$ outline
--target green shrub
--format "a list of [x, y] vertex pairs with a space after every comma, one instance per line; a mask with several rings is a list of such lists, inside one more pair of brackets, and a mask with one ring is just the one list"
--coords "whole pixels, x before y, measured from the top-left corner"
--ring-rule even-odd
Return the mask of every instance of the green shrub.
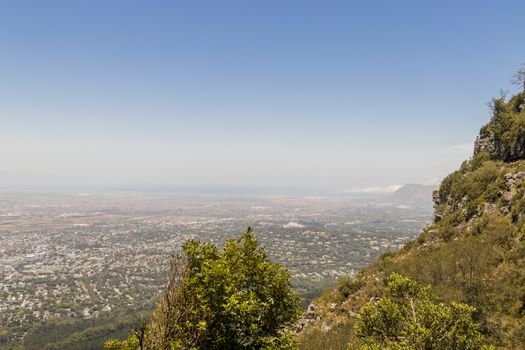
[[[285, 330], [294, 323], [299, 314], [299, 298], [290, 289], [290, 273], [279, 265], [270, 262], [264, 249], [257, 244], [256, 238], [250, 227], [239, 240], [229, 239], [222, 250], [210, 243], [202, 243], [191, 240], [185, 242], [182, 253], [172, 257], [164, 294], [145, 329], [144, 349], [296, 349], [296, 344]], [[115, 346], [112, 342], [107, 346]]]
[[[387, 278], [387, 295], [381, 298], [376, 302], [371, 302], [362, 307], [357, 318], [356, 333], [362, 343], [359, 348], [363, 350], [377, 349], [392, 350], [420, 350], [431, 349], [440, 350], [461, 349], [465, 350], [488, 349], [494, 349], [486, 344], [484, 337], [480, 331], [480, 325], [474, 322], [473, 318], [474, 308], [465, 304], [452, 302], [448, 305], [438, 302], [430, 286], [422, 286], [412, 280], [394, 273]], [[356, 349], [351, 344], [348, 349]]]

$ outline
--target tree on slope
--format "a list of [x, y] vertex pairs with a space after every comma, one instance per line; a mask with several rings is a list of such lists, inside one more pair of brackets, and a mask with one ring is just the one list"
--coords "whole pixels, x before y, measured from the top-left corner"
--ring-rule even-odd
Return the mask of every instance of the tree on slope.
[[[169, 271], [164, 293], [146, 328], [143, 349], [295, 349], [292, 337], [286, 331], [287, 327], [292, 325], [299, 315], [298, 298], [290, 289], [290, 273], [279, 265], [270, 262], [264, 249], [258, 245], [253, 231], [249, 228], [241, 238], [228, 240], [222, 250], [210, 243], [202, 243], [192, 240], [186, 241], [181, 254], [171, 256]], [[138, 349], [138, 343], [133, 335], [126, 342], [108, 341], [105, 347], [116, 349]]]

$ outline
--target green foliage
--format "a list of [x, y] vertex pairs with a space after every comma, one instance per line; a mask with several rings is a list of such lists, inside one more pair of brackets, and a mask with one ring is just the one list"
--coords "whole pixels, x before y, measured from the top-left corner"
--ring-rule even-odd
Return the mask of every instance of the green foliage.
[[[299, 299], [290, 289], [290, 273], [279, 265], [270, 262], [264, 249], [258, 245], [250, 227], [239, 240], [229, 239], [222, 250], [209, 243], [201, 243], [191, 240], [185, 243], [182, 254], [173, 256], [165, 293], [145, 330], [144, 349], [295, 349], [296, 345], [292, 337], [285, 331], [287, 327], [292, 325], [299, 315]], [[107, 348], [127, 349], [125, 343], [107, 342]]]
[[514, 96], [507, 101], [504, 94], [499, 98], [492, 100], [490, 104], [492, 111], [492, 120], [480, 130], [480, 136], [484, 138], [492, 138], [495, 147], [491, 154], [491, 158], [502, 160], [508, 162], [522, 159], [524, 154], [523, 143], [525, 140], [525, 109], [522, 107], [525, 102], [525, 91]]
[[104, 344], [104, 349], [107, 350], [134, 350], [139, 349], [139, 345], [137, 337], [133, 336], [132, 336], [127, 339], [122, 341], [113, 339], [111, 340], [107, 340]]
[[297, 350], [298, 346], [296, 338], [289, 332], [284, 333], [277, 336], [264, 338], [262, 341], [262, 350]]
[[479, 201], [481, 202], [492, 199], [495, 199], [500, 188], [495, 186], [500, 185], [496, 180], [501, 176], [500, 169], [494, 161], [485, 161], [480, 165], [476, 165], [475, 170], [469, 171], [467, 175], [461, 171], [457, 171], [448, 176], [443, 180], [439, 195], [442, 202], [451, 202], [453, 208], [459, 206], [464, 197], [469, 202]]
[[308, 330], [308, 333], [300, 336], [300, 350], [314, 350], [325, 349], [330, 350], [341, 349], [345, 349], [347, 343], [354, 341], [354, 324], [350, 321], [334, 325], [332, 329], [328, 332], [324, 331], [318, 326], [314, 326]]
[[342, 301], [348, 298], [351, 294], [355, 293], [360, 289], [361, 289], [363, 285], [362, 281], [352, 277], [341, 277], [337, 282], [336, 288], [339, 295], [338, 302]]
[[12, 336], [12, 333], [9, 329], [5, 328], [0, 328], [0, 350], [2, 345], [3, 344], [8, 343], [10, 340]]
[[[66, 318], [62, 319], [53, 319], [41, 324], [25, 324], [18, 326], [7, 328], [0, 332], [0, 349], [41, 349], [80, 350], [101, 349], [106, 339], [111, 338], [124, 338], [128, 336], [130, 327], [133, 325], [133, 319], [118, 311], [111, 315], [103, 316], [87, 320]], [[19, 334], [26, 333], [23, 339], [14, 342], [10, 339], [13, 334]], [[8, 336], [3, 339], [2, 334]]]
[[386, 289], [387, 295], [381, 298], [377, 302], [365, 304], [358, 315], [356, 326], [356, 334], [362, 341], [361, 350], [377, 349], [398, 349], [415, 350], [434, 349], [438, 350], [461, 349], [467, 350], [474, 349], [490, 349], [484, 343], [484, 338], [480, 331], [480, 326], [471, 318], [476, 309], [468, 305], [453, 302], [449, 306], [438, 302], [430, 286], [422, 286], [412, 280], [395, 273], [389, 275]]

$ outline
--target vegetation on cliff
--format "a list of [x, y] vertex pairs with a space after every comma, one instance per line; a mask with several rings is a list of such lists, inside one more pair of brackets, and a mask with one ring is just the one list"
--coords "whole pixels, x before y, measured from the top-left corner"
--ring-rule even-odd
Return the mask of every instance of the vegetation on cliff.
[[[378, 261], [355, 277], [343, 279], [314, 302], [318, 320], [300, 334], [301, 349], [329, 348], [334, 349], [356, 348], [373, 349], [458, 349], [479, 348], [485, 343], [499, 349], [522, 349], [525, 345], [525, 91], [507, 99], [503, 95], [490, 104], [493, 114], [490, 122], [482, 128], [476, 142], [474, 156], [453, 173], [444, 179], [438, 192], [434, 193], [435, 219], [415, 240], [409, 243], [400, 252], [384, 254]], [[471, 348], [465, 345], [444, 346], [419, 344], [413, 340], [403, 348], [404, 339], [413, 339], [411, 335], [378, 331], [385, 324], [399, 325], [399, 310], [391, 302], [390, 277], [393, 273], [405, 276], [422, 285], [430, 285], [435, 292], [437, 302], [453, 310], [460, 302], [471, 306], [462, 306], [472, 318], [476, 332], [487, 338]], [[363, 317], [375, 321], [371, 332], [363, 332]], [[388, 315], [378, 321], [373, 316], [381, 312]], [[408, 324], [404, 329], [410, 331], [415, 325]], [[373, 334], [372, 338], [362, 334]], [[477, 335], [470, 339], [479, 339]]]

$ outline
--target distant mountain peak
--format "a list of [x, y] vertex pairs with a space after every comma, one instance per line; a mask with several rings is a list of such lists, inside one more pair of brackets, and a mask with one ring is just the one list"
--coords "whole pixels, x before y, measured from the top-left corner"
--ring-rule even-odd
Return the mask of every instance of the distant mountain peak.
[[434, 185], [412, 184], [406, 184], [393, 193], [390, 197], [392, 200], [401, 201], [411, 202], [416, 201], [425, 201], [432, 202], [432, 192], [438, 187]]

